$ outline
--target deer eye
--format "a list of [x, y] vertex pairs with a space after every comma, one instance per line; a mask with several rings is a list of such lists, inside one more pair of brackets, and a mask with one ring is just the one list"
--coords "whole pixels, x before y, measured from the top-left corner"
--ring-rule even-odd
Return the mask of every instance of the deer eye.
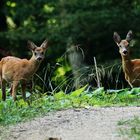
[[41, 52], [42, 55], [45, 53]]
[[34, 54], [37, 55], [36, 51]]

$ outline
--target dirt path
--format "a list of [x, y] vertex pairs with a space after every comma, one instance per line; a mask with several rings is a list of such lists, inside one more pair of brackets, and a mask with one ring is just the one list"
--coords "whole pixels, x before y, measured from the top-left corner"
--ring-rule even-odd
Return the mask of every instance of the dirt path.
[[60, 137], [64, 140], [128, 140], [127, 138], [123, 138], [119, 137], [118, 132], [118, 124], [117, 126], [118, 121], [122, 120], [123, 119], [129, 119], [133, 117], [134, 116], [140, 116], [140, 107], [113, 107], [109, 108], [96, 108], [86, 109], [66, 110], [50, 113], [46, 116], [42, 118], [37, 118], [29, 122], [19, 124], [15, 126], [10, 127], [8, 131], [11, 133], [5, 135], [6, 138], [2, 138], [2, 140], [47, 140], [48, 136], [55, 137]]

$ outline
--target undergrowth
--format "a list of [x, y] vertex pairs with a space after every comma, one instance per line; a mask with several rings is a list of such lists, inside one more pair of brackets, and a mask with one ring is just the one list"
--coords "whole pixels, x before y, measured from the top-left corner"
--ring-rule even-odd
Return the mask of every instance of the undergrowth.
[[140, 97], [139, 92], [140, 94], [140, 88], [134, 88], [130, 90], [129, 89], [115, 90], [104, 90], [104, 88], [99, 88], [93, 91], [89, 91], [87, 90], [87, 86], [85, 86], [68, 94], [66, 94], [62, 91], [61, 91], [57, 93], [53, 93], [53, 95], [42, 94], [38, 95], [39, 94], [33, 94], [28, 98], [26, 102], [21, 99], [17, 99], [19, 100], [15, 102], [10, 98], [8, 98], [5, 102], [3, 101], [0, 102], [0, 125], [8, 125], [13, 124], [33, 118], [37, 116], [44, 115], [49, 112], [63, 109], [74, 108], [87, 108], [87, 109], [93, 106], [107, 107], [112, 106], [140, 106]]

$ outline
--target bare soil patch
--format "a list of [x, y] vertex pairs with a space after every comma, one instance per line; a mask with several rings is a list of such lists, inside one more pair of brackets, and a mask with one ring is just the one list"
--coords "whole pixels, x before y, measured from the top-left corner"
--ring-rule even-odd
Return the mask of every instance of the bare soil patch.
[[41, 118], [37, 118], [31, 121], [23, 123], [18, 124], [14, 126], [10, 126], [6, 131], [3, 127], [0, 131], [0, 136], [2, 140], [47, 140], [49, 136], [50, 137], [55, 137], [60, 138], [63, 140], [127, 140], [130, 138], [126, 138], [119, 136], [118, 129], [119, 131], [118, 121], [123, 120], [131, 119], [135, 116], [140, 116], [140, 107], [109, 107], [105, 108], [101, 108], [81, 109], [72, 109], [54, 112], [52, 112], [45, 116]]

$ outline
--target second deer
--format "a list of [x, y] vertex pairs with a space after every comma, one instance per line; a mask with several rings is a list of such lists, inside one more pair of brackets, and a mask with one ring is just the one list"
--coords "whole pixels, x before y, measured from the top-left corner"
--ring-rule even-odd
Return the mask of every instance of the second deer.
[[26, 83], [28, 79], [29, 80], [35, 73], [39, 67], [39, 66], [41, 62], [44, 58], [45, 56], [45, 52], [47, 48], [47, 40], [46, 40], [40, 45], [42, 46], [38, 47], [33, 43], [34, 42], [28, 41], [28, 46], [32, 52], [32, 56], [29, 60], [25, 59], [21, 59], [16, 57], [10, 56], [4, 57], [0, 62], [0, 81], [2, 92], [2, 99], [5, 100], [6, 98], [6, 82], [8, 82], [12, 84], [11, 90], [11, 94], [14, 100], [16, 100], [16, 93], [19, 82], [21, 82], [22, 92], [23, 99], [27, 98], [26, 97], [25, 90]]
[[135, 59], [131, 60], [130, 57], [130, 41], [132, 40], [133, 34], [131, 30], [127, 33], [125, 40], [124, 38], [122, 41], [118, 33], [116, 32], [114, 32], [114, 37], [113, 35], [114, 40], [119, 48], [119, 51], [121, 55], [122, 59], [122, 63], [123, 73], [124, 71], [126, 81], [128, 82], [131, 87], [132, 89], [132, 87], [136, 87], [140, 86], [140, 59]]

